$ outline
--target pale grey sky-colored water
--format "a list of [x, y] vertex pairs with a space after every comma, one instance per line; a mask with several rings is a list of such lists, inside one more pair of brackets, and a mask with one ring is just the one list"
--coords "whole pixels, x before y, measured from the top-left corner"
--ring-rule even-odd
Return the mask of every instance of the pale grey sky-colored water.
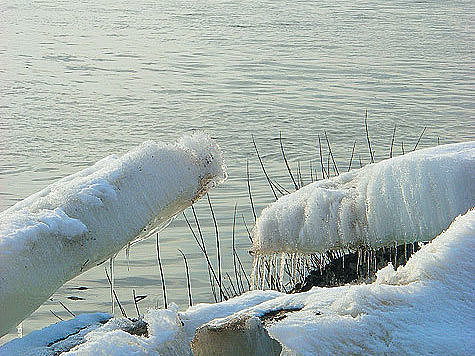
[[[121, 153], [145, 140], [173, 140], [182, 134], [198, 128], [209, 132], [222, 146], [229, 168], [229, 180], [211, 195], [216, 207], [223, 243], [224, 265], [231, 272], [230, 241], [234, 202], [251, 225], [245, 178], [246, 159], [250, 158], [255, 198], [259, 210], [273, 199], [255, 160], [250, 135], [254, 135], [271, 174], [287, 187], [291, 187], [281, 160], [278, 136], [282, 132], [289, 159], [294, 168], [300, 160], [307, 182], [309, 160], [317, 167], [317, 134], [328, 133], [339, 165], [346, 168], [353, 141], [357, 139], [357, 151], [364, 163], [368, 161], [363, 122], [365, 108], [369, 113], [369, 125], [377, 159], [387, 158], [393, 126], [397, 125], [395, 152], [400, 154], [402, 140], [407, 150], [412, 149], [422, 128], [428, 127], [420, 147], [444, 143], [475, 139], [474, 111], [473, 34], [474, 4], [470, 1], [227, 1], [80, 1], [21, 1], [6, 1], [0, 5], [0, 211], [60, 178], [83, 168], [111, 153]], [[177, 248], [182, 248], [190, 260], [194, 301], [211, 301], [204, 263], [183, 220], [180, 216], [161, 234], [162, 248], [169, 299], [182, 306], [188, 303], [183, 265]], [[129, 272], [123, 252], [116, 260], [116, 284], [118, 295], [133, 316], [132, 289], [149, 297], [140, 303], [142, 310], [161, 302], [159, 277], [154, 250], [154, 239], [150, 239], [132, 247]], [[97, 267], [67, 284], [53, 296], [77, 312], [104, 311], [109, 308], [108, 284], [102, 267]], [[67, 318], [66, 313], [53, 301], [42, 307], [23, 324], [26, 333], [55, 321], [50, 309]], [[206, 204], [199, 202], [197, 207], [213, 255], [214, 234]], [[250, 263], [248, 239], [239, 223], [238, 244], [246, 267]], [[85, 300], [71, 301], [67, 296], [79, 296]], [[79, 286], [89, 287], [82, 292], [72, 288]]]

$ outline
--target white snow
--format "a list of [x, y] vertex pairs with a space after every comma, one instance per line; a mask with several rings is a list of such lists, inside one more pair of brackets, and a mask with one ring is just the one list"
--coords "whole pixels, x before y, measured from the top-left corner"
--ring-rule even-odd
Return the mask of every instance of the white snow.
[[84, 335], [100, 326], [113, 316], [106, 313], [96, 313], [94, 314], [82, 314], [77, 316], [73, 319], [56, 323], [49, 326], [41, 330], [34, 331], [22, 338], [15, 339], [0, 347], [0, 356], [18, 355], [27, 356], [51, 356], [57, 354], [61, 351], [66, 351], [76, 344], [83, 341]]
[[475, 206], [475, 141], [441, 146], [421, 150], [374, 164], [328, 179], [315, 182], [304, 187], [295, 192], [282, 197], [263, 210], [253, 230], [253, 251], [258, 255], [276, 254], [280, 252], [297, 253], [320, 253], [330, 250], [337, 250], [364, 246], [374, 248], [408, 242], [427, 241], [447, 228], [454, 218]]
[[[278, 340], [284, 347], [283, 355], [350, 354], [403, 354], [412, 355], [429, 354], [470, 355], [475, 347], [475, 299], [473, 292], [475, 285], [473, 255], [475, 251], [475, 210], [472, 209], [463, 216], [457, 217], [449, 228], [412, 256], [406, 265], [395, 270], [389, 265], [378, 272], [376, 281], [370, 284], [353, 285], [331, 288], [313, 288], [310, 292], [288, 295], [273, 291], [252, 291], [222, 303], [197, 305], [180, 314], [174, 305], [168, 310], [150, 310], [145, 318], [149, 325], [149, 337], [134, 336], [117, 329], [121, 319], [115, 319], [85, 336], [86, 342], [71, 350], [67, 355], [95, 355], [99, 354], [116, 355], [191, 355], [190, 342], [196, 328], [208, 322], [218, 325], [242, 315], [261, 316], [270, 311], [286, 308], [302, 308], [267, 326], [270, 336]], [[4, 350], [13, 350], [10, 343], [0, 347], [0, 355], [6, 354]], [[14, 341], [21, 346], [22, 339]]]
[[225, 165], [218, 146], [205, 133], [199, 133], [184, 137], [174, 144], [157, 143], [148, 141], [121, 157], [110, 156], [75, 174], [64, 178], [20, 202], [0, 214], [0, 337], [8, 332], [46, 300], [66, 281], [113, 256], [129, 242], [148, 236], [203, 195], [211, 188], [226, 178]]
[[[103, 326], [99, 327], [91, 321], [91, 331], [86, 335], [81, 335], [81, 342], [88, 341], [64, 354], [69, 355], [165, 355], [191, 355], [190, 342], [197, 327], [216, 318], [226, 317], [234, 313], [254, 306], [282, 295], [281, 293], [274, 291], [252, 291], [224, 302], [214, 304], [202, 303], [189, 308], [184, 312], [178, 312], [178, 308], [174, 303], [167, 310], [161, 309], [150, 309], [143, 319], [148, 323], [149, 338], [134, 336], [120, 329], [131, 323], [126, 318], [118, 318], [112, 319]], [[67, 322], [59, 322], [40, 331], [33, 332], [21, 339], [16, 339], [0, 347], [0, 356], [35, 355], [40, 349], [45, 356], [52, 355], [58, 348], [57, 344], [54, 348], [44, 346], [51, 342], [65, 336], [86, 325], [84, 321], [92, 318], [83, 314]], [[107, 314], [97, 314], [101, 317], [111, 317]]]

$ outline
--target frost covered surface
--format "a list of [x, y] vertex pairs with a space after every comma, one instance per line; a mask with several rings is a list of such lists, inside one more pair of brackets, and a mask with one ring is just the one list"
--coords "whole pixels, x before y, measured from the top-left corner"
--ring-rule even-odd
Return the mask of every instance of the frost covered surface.
[[283, 345], [282, 355], [351, 354], [413, 354], [451, 354], [470, 355], [475, 346], [475, 299], [473, 292], [475, 285], [473, 255], [475, 251], [475, 210], [473, 209], [456, 219], [449, 228], [412, 256], [406, 265], [395, 270], [390, 265], [378, 272], [376, 281], [370, 284], [353, 285], [331, 288], [315, 288], [305, 293], [288, 295], [273, 291], [252, 291], [222, 303], [197, 305], [180, 314], [174, 306], [169, 310], [150, 310], [146, 316], [149, 326], [149, 337], [134, 336], [117, 329], [118, 319], [114, 320], [86, 335], [87, 342], [71, 350], [68, 355], [94, 355], [98, 354], [119, 355], [125, 354], [172, 355], [191, 355], [189, 343], [196, 328], [206, 323], [221, 325], [227, 321], [244, 315], [261, 316], [270, 311], [286, 309], [301, 309], [287, 314], [286, 318], [276, 320], [267, 325], [268, 333]]
[[319, 253], [331, 250], [360, 247], [364, 246], [374, 248], [402, 243], [429, 240], [446, 229], [456, 216], [475, 206], [475, 141], [441, 146], [421, 150], [364, 167], [333, 178], [312, 183], [291, 194], [282, 197], [264, 209], [257, 221], [253, 233], [253, 250], [261, 255], [283, 252], [296, 253]]
[[105, 313], [96, 313], [94, 314], [83, 314], [79, 315], [73, 319], [56, 323], [49, 326], [41, 330], [34, 331], [22, 338], [16, 339], [0, 347], [0, 356], [20, 355], [27, 356], [50, 356], [58, 354], [62, 351], [67, 351], [75, 345], [84, 341], [84, 335], [101, 326], [105, 322], [113, 316]]
[[84, 271], [103, 262], [114, 255], [129, 242], [147, 236], [164, 224], [172, 217], [186, 208], [226, 177], [224, 162], [219, 148], [205, 133], [198, 133], [184, 137], [174, 144], [157, 143], [148, 141], [121, 157], [110, 156], [75, 174], [64, 178], [9, 208], [0, 214], [0, 336], [5, 334], [40, 305], [64, 283]]

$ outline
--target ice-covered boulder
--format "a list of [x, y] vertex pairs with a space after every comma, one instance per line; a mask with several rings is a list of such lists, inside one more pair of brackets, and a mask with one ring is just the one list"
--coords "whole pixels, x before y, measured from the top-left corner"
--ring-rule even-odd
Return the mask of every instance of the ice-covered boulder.
[[280, 343], [274, 339], [270, 337], [259, 318], [254, 316], [248, 316], [244, 317], [238, 317], [223, 321], [219, 320], [204, 324], [197, 329], [191, 344], [194, 356], [219, 356], [223, 355], [246, 356], [279, 356], [282, 350]]
[[128, 243], [151, 234], [225, 178], [225, 165], [219, 148], [206, 134], [197, 133], [182, 138], [173, 145], [148, 141], [121, 157], [110, 156], [75, 174], [64, 178], [0, 213], [0, 336], [7, 333], [45, 301], [64, 283], [92, 267], [100, 264], [117, 253]]
[[267, 255], [285, 252], [306, 254], [315, 253], [324, 253], [329, 250], [351, 249], [365, 247], [375, 249], [384, 246], [430, 240], [446, 229], [456, 216], [475, 206], [475, 142], [439, 146], [416, 151], [342, 174], [336, 177], [315, 182], [304, 187], [295, 192], [282, 197], [263, 210], [254, 227], [252, 250], [258, 255]]

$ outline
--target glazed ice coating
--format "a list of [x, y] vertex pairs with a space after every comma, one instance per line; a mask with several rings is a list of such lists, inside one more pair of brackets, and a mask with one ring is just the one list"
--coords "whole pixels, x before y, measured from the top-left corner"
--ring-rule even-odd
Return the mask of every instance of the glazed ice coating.
[[182, 138], [173, 145], [148, 141], [121, 157], [110, 156], [75, 174], [66, 177], [18, 203], [0, 214], [0, 336], [5, 334], [29, 315], [67, 281], [113, 256], [131, 241], [151, 234], [175, 215], [186, 208], [217, 184], [226, 179], [226, 169], [219, 147], [205, 134], [200, 132]]
[[294, 253], [323, 253], [329, 250], [366, 247], [375, 248], [402, 243], [430, 240], [447, 228], [454, 218], [475, 206], [475, 142], [439, 146], [421, 150], [366, 166], [330, 179], [317, 181], [279, 199], [263, 210], [253, 230], [253, 251], [259, 255], [265, 255], [283, 252]]

